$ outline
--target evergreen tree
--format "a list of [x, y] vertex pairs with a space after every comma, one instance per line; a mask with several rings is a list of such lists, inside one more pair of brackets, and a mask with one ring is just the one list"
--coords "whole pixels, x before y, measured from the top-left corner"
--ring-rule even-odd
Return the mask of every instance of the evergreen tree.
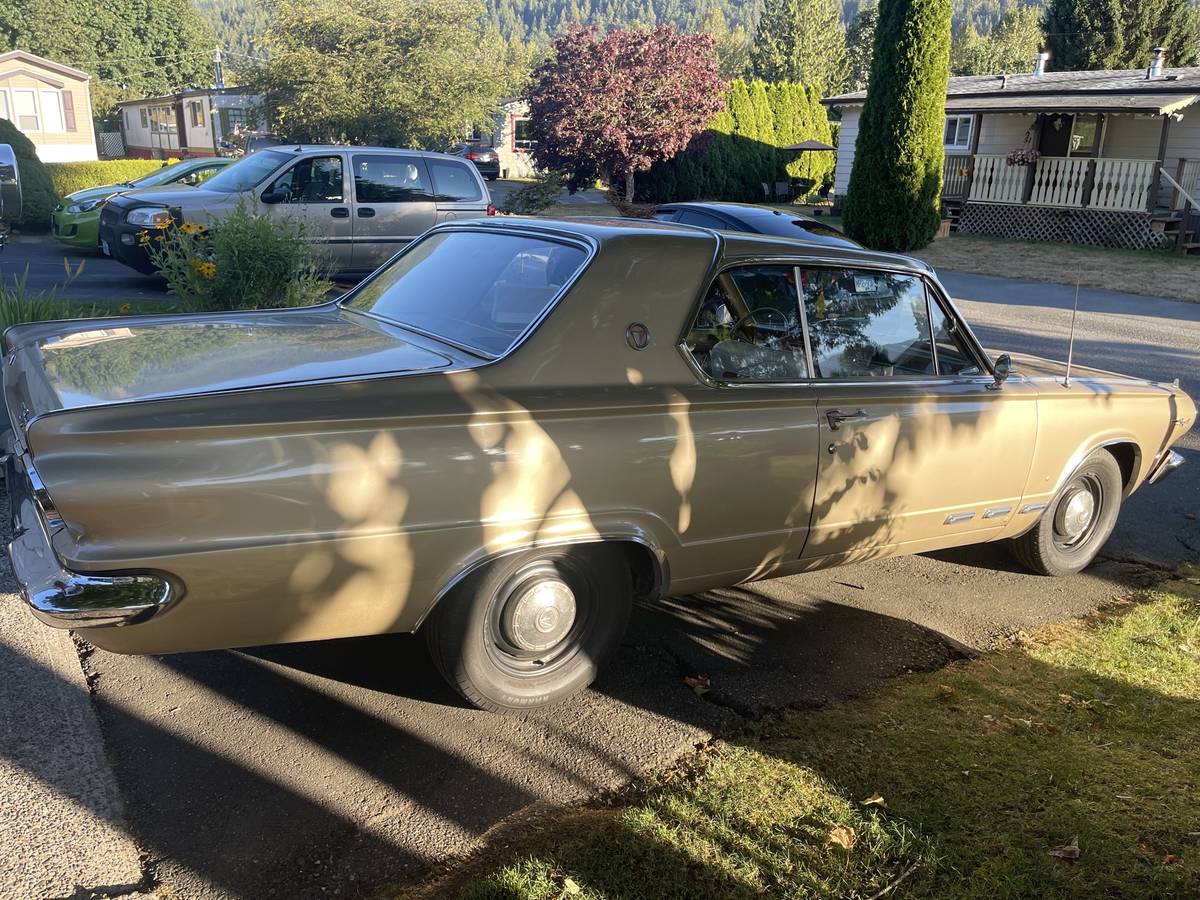
[[869, 2], [859, 7], [846, 31], [846, 89], [852, 91], [861, 90], [867, 87], [871, 64], [875, 29], [878, 21], [878, 3]]
[[[1124, 32], [1121, 0], [1049, 0], [1042, 18], [1042, 28], [1045, 34], [1047, 48], [1051, 55], [1051, 66], [1058, 71], [1098, 70], [1124, 67]], [[1133, 5], [1138, 0], [1130, 0]]]
[[1123, 15], [1124, 42], [1123, 57], [1125, 65], [1130, 68], [1147, 66], [1154, 48], [1165, 47], [1168, 66], [1194, 66], [1200, 58], [1200, 10], [1189, 0], [1125, 0]]
[[861, 115], [854, 162], [844, 208], [846, 232], [869, 247], [907, 252], [927, 245], [936, 233], [940, 219], [940, 197], [943, 162], [943, 130], [950, 43], [950, 0], [881, 0], [875, 39], [869, 91]]
[[954, 39], [951, 52], [951, 71], [953, 75], [999, 74], [1031, 71], [1035, 59], [1043, 44], [1040, 13], [1035, 7], [1029, 6], [1015, 9], [1006, 14], [989, 35], [982, 35], [973, 24], [968, 24]]
[[841, 5], [839, 0], [765, 0], [750, 56], [750, 67], [754, 75], [769, 82], [800, 81], [832, 92], [840, 89], [845, 82], [845, 33], [841, 20]]

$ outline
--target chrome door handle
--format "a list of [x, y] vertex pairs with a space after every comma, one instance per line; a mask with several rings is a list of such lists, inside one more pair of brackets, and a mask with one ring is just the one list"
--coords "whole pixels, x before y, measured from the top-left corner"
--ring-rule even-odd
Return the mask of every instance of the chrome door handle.
[[827, 412], [826, 415], [830, 430], [836, 431], [839, 430], [843, 421], [851, 420], [864, 419], [868, 417], [867, 412], [862, 409], [858, 409], [853, 412], [845, 413], [835, 409]]

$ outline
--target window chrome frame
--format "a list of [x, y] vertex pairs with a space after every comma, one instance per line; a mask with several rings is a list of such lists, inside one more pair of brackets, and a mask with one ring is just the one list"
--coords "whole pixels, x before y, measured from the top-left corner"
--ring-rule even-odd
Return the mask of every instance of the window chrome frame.
[[[768, 389], [811, 388], [824, 384], [843, 386], [877, 386], [890, 384], [898, 387], [941, 386], [952, 384], [993, 384], [995, 380], [994, 365], [931, 268], [896, 260], [895, 264], [828, 255], [796, 256], [764, 255], [720, 259], [723, 240], [717, 258], [694, 303], [676, 345], [685, 362], [700, 382], [710, 387], [722, 389], [764, 388]], [[798, 276], [796, 290], [805, 342], [809, 379], [794, 381], [731, 381], [715, 378], [699, 364], [687, 343], [701, 305], [718, 278], [731, 269], [768, 265], [790, 267], [794, 270], [809, 268], [853, 268], [911, 276], [921, 280], [925, 295], [930, 329], [930, 340], [933, 345], [932, 323], [928, 308], [929, 302], [937, 302], [945, 315], [955, 323], [981, 371], [976, 375], [931, 375], [835, 378], [815, 377], [806, 312], [801, 300]]]

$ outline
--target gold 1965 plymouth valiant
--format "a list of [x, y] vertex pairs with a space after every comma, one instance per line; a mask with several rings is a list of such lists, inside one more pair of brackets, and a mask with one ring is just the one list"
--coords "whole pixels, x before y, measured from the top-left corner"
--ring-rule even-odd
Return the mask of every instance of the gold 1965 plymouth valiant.
[[473, 704], [500, 711], [550, 703], [584, 688], [621, 639], [634, 599], [688, 592], [893, 554], [1004, 540], [1034, 572], [1067, 576], [1087, 566], [1111, 533], [1124, 496], [1180, 465], [1171, 446], [1188, 430], [1196, 407], [1177, 387], [1086, 369], [1022, 357], [989, 359], [925, 263], [890, 255], [647, 221], [511, 219], [439, 225], [337, 302], [297, 310], [43, 323], [13, 327], [6, 332], [3, 385], [9, 420], [7, 477], [16, 533], [9, 552], [25, 598], [36, 617], [119, 653], [159, 653], [421, 630], [442, 673]]

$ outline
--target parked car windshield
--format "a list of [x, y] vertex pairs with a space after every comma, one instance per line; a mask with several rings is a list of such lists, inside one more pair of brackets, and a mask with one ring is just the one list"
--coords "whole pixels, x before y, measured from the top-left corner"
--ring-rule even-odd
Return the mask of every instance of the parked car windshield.
[[345, 304], [400, 325], [409, 326], [486, 356], [497, 357], [509, 351], [528, 327], [546, 311], [563, 287], [583, 265], [587, 254], [578, 247], [532, 236], [471, 231], [437, 232], [415, 244], [369, 282]]
[[205, 189], [231, 193], [244, 191], [255, 186], [287, 161], [294, 158], [294, 154], [277, 151], [263, 150], [255, 153], [225, 168], [204, 183]]
[[148, 174], [125, 183], [132, 187], [145, 187], [161, 185], [168, 183], [182, 170], [186, 170], [196, 166], [195, 161], [181, 161], [170, 165], [166, 165]]

